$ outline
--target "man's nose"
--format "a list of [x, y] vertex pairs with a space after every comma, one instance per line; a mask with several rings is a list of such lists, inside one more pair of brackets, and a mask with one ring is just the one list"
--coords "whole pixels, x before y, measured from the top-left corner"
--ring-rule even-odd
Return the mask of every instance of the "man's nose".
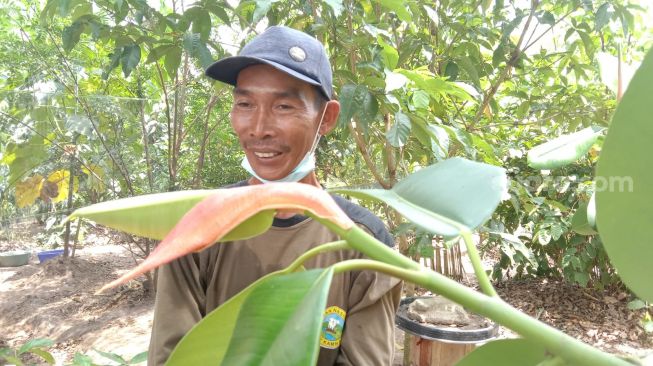
[[272, 124], [270, 119], [270, 115], [265, 108], [258, 108], [257, 111], [253, 115], [249, 125], [249, 137], [260, 139], [271, 136], [273, 135]]

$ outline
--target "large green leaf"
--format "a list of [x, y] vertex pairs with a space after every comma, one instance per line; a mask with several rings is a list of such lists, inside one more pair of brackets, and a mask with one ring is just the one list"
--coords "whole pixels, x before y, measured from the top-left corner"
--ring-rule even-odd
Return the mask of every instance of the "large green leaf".
[[480, 366], [491, 365], [514, 366], [534, 366], [538, 365], [549, 358], [545, 349], [540, 342], [524, 339], [503, 339], [490, 342], [476, 349], [456, 364], [456, 366]]
[[260, 279], [213, 311], [198, 323], [179, 343], [169, 358], [167, 365], [314, 365], [317, 359], [319, 348], [319, 333], [321, 328], [322, 318], [333, 273], [331, 267], [287, 274], [274, 273]]
[[489, 218], [498, 205], [507, 189], [507, 179], [503, 168], [471, 161], [461, 158], [452, 158], [420, 170], [407, 177], [390, 190], [374, 189], [334, 189], [333, 192], [346, 194], [359, 198], [383, 201], [394, 208], [410, 221], [427, 231], [449, 238], [457, 237], [462, 229], [473, 229], [479, 226]]
[[[216, 190], [190, 190], [153, 194], [133, 197], [100, 203], [82, 208], [73, 212], [69, 219], [79, 217], [88, 219], [109, 227], [132, 234], [159, 240], [163, 239], [167, 234], [190, 209], [203, 199], [216, 192]], [[259, 235], [267, 230], [272, 223], [274, 212], [269, 210], [258, 213], [241, 224], [224, 237], [222, 241], [227, 241]]]
[[574, 162], [587, 153], [591, 147], [601, 134], [602, 128], [594, 127], [589, 127], [579, 131], [568, 135], [564, 135], [533, 148], [528, 153], [528, 163], [532, 168], [539, 169], [552, 169], [564, 166]]
[[648, 231], [653, 221], [653, 171], [651, 167], [650, 141], [653, 137], [653, 117], [651, 99], [653, 92], [653, 51], [649, 51], [642, 64], [632, 80], [615, 113], [602, 149], [597, 168], [596, 184], [597, 224], [599, 232], [608, 255], [624, 283], [640, 298], [650, 302], [653, 301], [653, 267], [651, 263], [653, 256], [653, 248]]

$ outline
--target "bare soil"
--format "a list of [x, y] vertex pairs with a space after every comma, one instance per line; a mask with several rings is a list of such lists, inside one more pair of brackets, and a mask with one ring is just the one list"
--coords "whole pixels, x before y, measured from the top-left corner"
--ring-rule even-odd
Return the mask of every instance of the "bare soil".
[[[76, 352], [85, 353], [106, 365], [107, 360], [99, 356], [93, 349], [118, 354], [128, 359], [147, 349], [152, 318], [153, 296], [145, 290], [141, 281], [133, 281], [112, 291], [98, 295], [94, 294], [102, 285], [135, 265], [132, 256], [124, 246], [116, 245], [121, 237], [100, 230], [88, 236], [85, 247], [76, 250], [75, 257], [67, 260], [58, 257], [40, 264], [35, 254], [31, 255], [29, 264], [21, 267], [0, 267], [0, 345], [18, 347], [29, 339], [48, 338], [57, 342], [50, 350], [59, 364], [69, 363]], [[36, 249], [32, 237], [27, 236], [11, 241], [0, 241], [0, 250], [25, 249]], [[28, 231], [34, 231], [35, 227], [29, 226]]]

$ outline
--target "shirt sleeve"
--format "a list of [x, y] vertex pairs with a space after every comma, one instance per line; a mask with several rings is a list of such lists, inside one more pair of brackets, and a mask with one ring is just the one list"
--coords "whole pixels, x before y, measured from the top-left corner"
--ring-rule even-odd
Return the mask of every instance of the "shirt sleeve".
[[395, 344], [394, 337], [395, 312], [399, 305], [402, 287], [402, 282], [395, 278], [374, 272], [364, 271], [357, 274], [353, 282], [349, 300], [350, 307], [345, 322], [339, 354], [336, 361], [336, 365], [391, 365], [393, 360]]
[[199, 261], [196, 254], [191, 254], [176, 260], [159, 268], [157, 275], [157, 289], [154, 307], [154, 319], [148, 353], [148, 366], [158, 366], [164, 364], [179, 341], [195, 324], [201, 320], [206, 310], [202, 308], [205, 303], [205, 293], [201, 286], [200, 278]]

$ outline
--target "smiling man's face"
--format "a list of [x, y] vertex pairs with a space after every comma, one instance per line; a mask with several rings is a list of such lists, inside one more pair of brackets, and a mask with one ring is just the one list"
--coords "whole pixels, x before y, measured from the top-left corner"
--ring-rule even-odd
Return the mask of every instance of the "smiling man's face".
[[[252, 167], [260, 177], [269, 180], [281, 179], [290, 173], [300, 162], [312, 146], [324, 108], [328, 104], [318, 102], [320, 97], [316, 89], [311, 85], [282, 72], [268, 65], [261, 64], [247, 67], [239, 73], [234, 91], [234, 102], [231, 112], [231, 122], [243, 149]], [[332, 122], [323, 123], [320, 131], [322, 135], [332, 128]]]

